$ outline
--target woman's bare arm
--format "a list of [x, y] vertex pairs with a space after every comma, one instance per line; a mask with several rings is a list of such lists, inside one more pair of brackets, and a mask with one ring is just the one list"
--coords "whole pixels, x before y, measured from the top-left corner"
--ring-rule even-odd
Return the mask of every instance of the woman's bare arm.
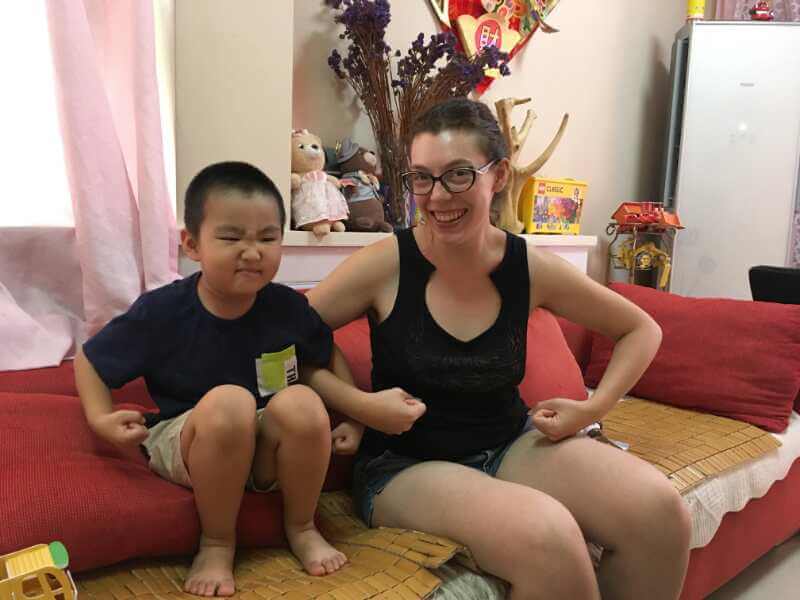
[[529, 246], [528, 251], [531, 286], [532, 308], [543, 307], [560, 316], [598, 332], [616, 341], [615, 348], [607, 369], [589, 403], [596, 420], [601, 418], [639, 379], [655, 356], [661, 341], [661, 329], [650, 316], [637, 306], [586, 276], [560, 257]]

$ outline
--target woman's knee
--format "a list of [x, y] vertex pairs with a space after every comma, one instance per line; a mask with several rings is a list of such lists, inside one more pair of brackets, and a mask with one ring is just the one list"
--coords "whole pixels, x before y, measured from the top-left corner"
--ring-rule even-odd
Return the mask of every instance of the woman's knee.
[[495, 493], [484, 497], [482, 502], [475, 506], [481, 513], [470, 515], [464, 512], [451, 516], [445, 511], [441, 517], [446, 524], [450, 518], [456, 518], [467, 536], [465, 542], [481, 555], [496, 555], [500, 553], [513, 560], [513, 564], [520, 573], [530, 575], [532, 571], [588, 560], [586, 544], [579, 526], [574, 518], [564, 505], [544, 493], [516, 484], [506, 484]]
[[330, 420], [326, 409], [319, 395], [306, 385], [292, 385], [276, 394], [269, 401], [265, 410], [265, 416], [264, 423], [277, 424], [281, 432], [293, 434], [310, 436], [324, 434], [330, 436]]
[[572, 514], [558, 501], [543, 494], [535, 493], [536, 497], [531, 510], [523, 511], [516, 533], [517, 542], [532, 560], [542, 561], [542, 557], [549, 557], [558, 562], [571, 561], [585, 562], [588, 558], [586, 542], [579, 526]]
[[243, 439], [254, 439], [256, 423], [256, 401], [253, 395], [244, 387], [233, 385], [223, 385], [212, 389], [205, 395], [193, 410], [192, 418], [196, 434], [222, 442], [233, 442]]
[[667, 525], [674, 537], [677, 544], [688, 547], [690, 542], [692, 525], [691, 516], [684, 499], [669, 481], [665, 479], [653, 492], [652, 504], [655, 518]]
[[523, 505], [516, 503], [517, 508], [509, 512], [511, 518], [510, 535], [501, 542], [509, 562], [508, 579], [517, 592], [523, 595], [529, 590], [536, 597], [570, 597], [593, 598], [597, 585], [596, 579], [584, 536], [574, 517], [561, 503], [546, 495], [531, 490], [531, 495], [527, 503]]
[[646, 540], [650, 544], [670, 547], [679, 550], [688, 548], [691, 535], [691, 517], [685, 502], [679, 493], [667, 479], [661, 476], [657, 479], [649, 481], [642, 485], [641, 491], [627, 517], [629, 528], [638, 532], [638, 536], [630, 536], [630, 539]]

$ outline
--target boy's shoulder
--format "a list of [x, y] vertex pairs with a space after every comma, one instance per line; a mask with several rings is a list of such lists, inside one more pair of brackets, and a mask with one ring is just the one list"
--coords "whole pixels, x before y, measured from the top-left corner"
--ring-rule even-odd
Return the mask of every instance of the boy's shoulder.
[[177, 280], [141, 294], [128, 311], [129, 315], [134, 318], [151, 320], [174, 319], [177, 313], [193, 306], [196, 295], [196, 288], [199, 272], [187, 277]]
[[295, 312], [308, 310], [309, 306], [308, 300], [302, 292], [283, 284], [271, 282], [261, 289], [258, 295], [259, 302], [265, 305], [268, 305], [270, 309], [274, 310]]

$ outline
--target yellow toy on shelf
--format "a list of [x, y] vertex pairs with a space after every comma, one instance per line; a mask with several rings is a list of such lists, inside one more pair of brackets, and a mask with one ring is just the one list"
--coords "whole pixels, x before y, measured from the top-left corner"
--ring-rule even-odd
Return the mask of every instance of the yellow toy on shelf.
[[6, 555], [0, 556], [0, 600], [77, 600], [77, 590], [68, 569], [68, 552], [61, 542], [54, 542], [48, 545], [40, 544]]
[[526, 233], [579, 234], [581, 213], [588, 185], [584, 182], [570, 179], [549, 179], [538, 177], [530, 177], [524, 186], [519, 197], [519, 215], [524, 225]]
[[660, 249], [652, 241], [639, 246], [634, 247], [634, 239], [630, 238], [622, 243], [617, 254], [612, 256], [631, 274], [632, 279], [635, 270], [644, 271], [661, 268], [661, 275], [658, 282], [658, 289], [666, 289], [671, 271], [671, 260], [669, 254]]

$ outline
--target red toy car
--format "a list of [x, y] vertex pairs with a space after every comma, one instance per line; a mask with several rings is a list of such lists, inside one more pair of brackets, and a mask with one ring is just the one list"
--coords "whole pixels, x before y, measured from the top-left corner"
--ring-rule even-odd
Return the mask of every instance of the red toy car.
[[661, 232], [671, 229], [684, 229], [676, 213], [666, 212], [660, 203], [648, 202], [625, 202], [619, 206], [612, 216], [613, 222], [606, 228], [609, 235], [616, 233], [630, 233], [635, 228], [641, 232]]
[[774, 11], [770, 7], [769, 3], [765, 0], [760, 0], [750, 9], [749, 13], [751, 16], [751, 20], [764, 21], [770, 21], [774, 19]]

